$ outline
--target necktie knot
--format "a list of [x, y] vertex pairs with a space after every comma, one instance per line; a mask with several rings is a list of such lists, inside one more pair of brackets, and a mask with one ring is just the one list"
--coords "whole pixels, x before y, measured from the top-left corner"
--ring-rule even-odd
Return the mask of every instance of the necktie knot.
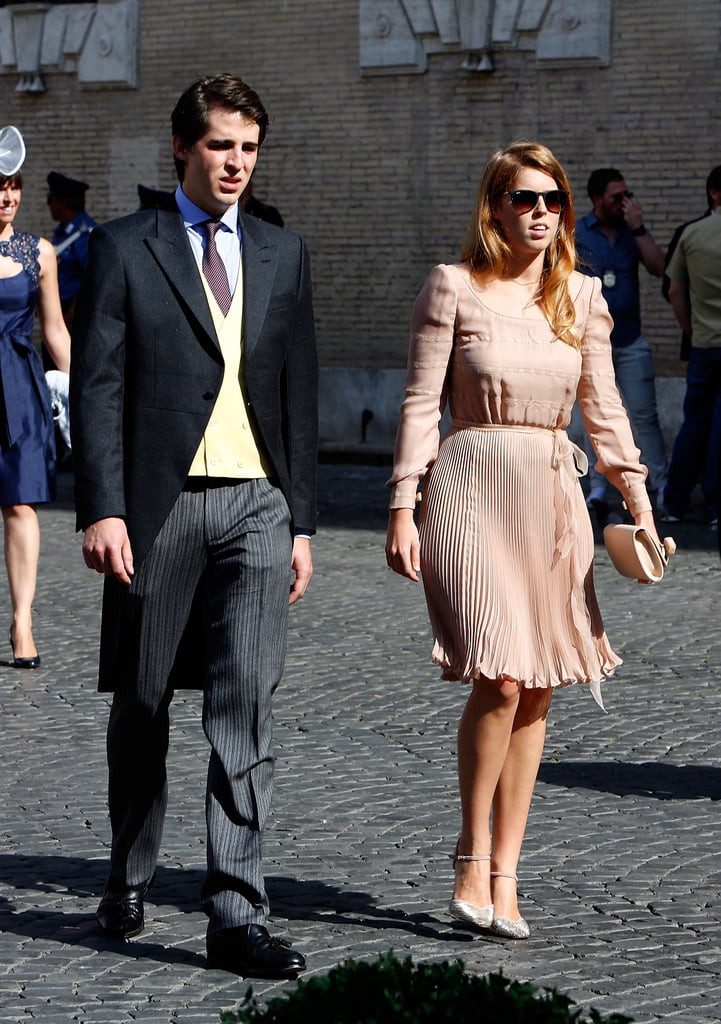
[[221, 228], [222, 225], [220, 220], [209, 220], [204, 223], [205, 230], [208, 240], [214, 240], [217, 233]]
[[216, 234], [221, 228], [221, 220], [207, 220], [203, 225], [206, 235], [206, 243], [202, 263], [202, 271], [219, 306], [224, 316], [228, 313], [232, 299], [228, 281], [227, 272], [216, 246]]

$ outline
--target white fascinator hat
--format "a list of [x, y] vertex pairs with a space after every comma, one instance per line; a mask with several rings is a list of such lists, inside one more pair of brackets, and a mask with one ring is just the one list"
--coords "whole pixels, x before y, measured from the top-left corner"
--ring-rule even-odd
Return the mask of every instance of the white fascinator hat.
[[26, 151], [22, 134], [15, 126], [9, 125], [0, 128], [0, 174], [7, 177], [11, 177], [19, 171], [25, 159]]

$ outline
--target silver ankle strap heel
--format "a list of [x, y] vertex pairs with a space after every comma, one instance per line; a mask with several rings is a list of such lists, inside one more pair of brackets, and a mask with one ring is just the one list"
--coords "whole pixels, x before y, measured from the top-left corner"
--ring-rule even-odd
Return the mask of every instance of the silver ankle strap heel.
[[[492, 933], [505, 938], [514, 939], [528, 939], [530, 935], [530, 929], [528, 924], [522, 916], [519, 920], [513, 920], [506, 918], [493, 916], [490, 927]], [[518, 879], [516, 874], [499, 871], [491, 871], [491, 878], [498, 877], [509, 878], [513, 880], [517, 883]]]
[[[449, 903], [449, 915], [456, 920], [481, 930], [488, 930], [491, 926], [493, 919], [493, 906], [477, 907], [462, 900], [453, 898]], [[454, 853], [449, 855], [455, 869], [457, 862], [490, 862], [490, 855], [478, 856], [462, 855], [458, 853], [458, 845]]]

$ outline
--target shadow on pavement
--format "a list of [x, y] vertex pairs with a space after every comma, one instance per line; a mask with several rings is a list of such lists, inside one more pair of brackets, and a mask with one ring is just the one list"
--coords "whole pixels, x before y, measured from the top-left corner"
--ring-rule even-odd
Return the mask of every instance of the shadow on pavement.
[[562, 762], [558, 763], [542, 763], [538, 775], [538, 780], [551, 785], [596, 790], [621, 795], [646, 795], [661, 800], [704, 799], [721, 800], [721, 768], [709, 766], [689, 765], [682, 766], [656, 763], [586, 762]]
[[[361, 891], [343, 890], [321, 881], [307, 880], [300, 882], [293, 879], [275, 876], [265, 879], [273, 915], [290, 920], [313, 921], [336, 925], [349, 924], [377, 929], [405, 930], [417, 935], [435, 939], [456, 941], [467, 938], [463, 931], [451, 929], [446, 923], [442, 924], [429, 913], [409, 914], [402, 910], [377, 906], [375, 899]], [[468, 933], [468, 942], [473, 937]]]
[[[104, 938], [97, 931], [95, 920], [96, 903], [104, 889], [107, 860], [51, 856], [32, 857], [23, 855], [1, 854], [0, 859], [0, 882], [9, 891], [16, 889], [19, 904], [32, 907], [26, 910], [17, 909], [12, 898], [0, 899], [0, 931], [34, 939], [44, 939], [98, 950], [111, 949], [135, 958], [141, 957], [167, 963], [204, 964], [204, 958], [190, 950], [138, 938], [125, 942]], [[439, 922], [432, 915], [424, 913], [408, 914], [401, 910], [377, 906], [375, 899], [364, 892], [344, 890], [322, 881], [299, 881], [291, 877], [269, 876], [266, 883], [272, 909], [271, 928], [276, 920], [299, 921], [370, 928], [402, 930], [437, 940], [470, 941], [477, 937]], [[204, 872], [198, 868], [178, 869], [159, 866], [146, 903], [150, 907], [174, 907], [182, 913], [201, 913], [199, 895]], [[83, 913], [62, 913], [56, 903], [69, 897], [88, 899], [88, 910]], [[34, 904], [48, 904], [48, 896], [56, 897], [51, 910]]]

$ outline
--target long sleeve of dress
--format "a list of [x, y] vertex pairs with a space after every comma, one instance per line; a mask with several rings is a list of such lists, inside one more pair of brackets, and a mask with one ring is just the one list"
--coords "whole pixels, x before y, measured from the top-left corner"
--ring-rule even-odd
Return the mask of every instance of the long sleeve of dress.
[[438, 452], [440, 422], [446, 402], [445, 384], [453, 346], [457, 301], [457, 294], [447, 267], [439, 266], [432, 270], [416, 300], [412, 314], [407, 376], [396, 439], [393, 472], [387, 484], [392, 488], [390, 508], [411, 508], [415, 507], [418, 484], [434, 461]]
[[634, 516], [652, 508], [645, 486], [647, 470], [640, 462], [640, 452], [635, 444], [627, 414], [617, 389], [611, 352], [610, 335], [613, 323], [601, 291], [601, 281], [596, 278], [587, 278], [592, 290], [584, 329], [581, 353], [582, 365], [577, 394], [585, 425], [597, 456], [596, 469], [621, 491], [629, 511]]

